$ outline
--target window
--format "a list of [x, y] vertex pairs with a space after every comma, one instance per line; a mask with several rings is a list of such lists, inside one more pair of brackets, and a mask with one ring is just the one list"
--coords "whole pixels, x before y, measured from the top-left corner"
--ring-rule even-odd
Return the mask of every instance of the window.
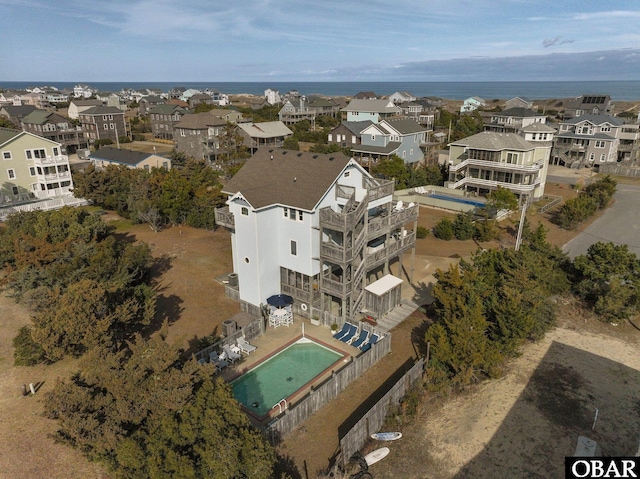
[[290, 208], [290, 212], [289, 219], [295, 221], [296, 219], [296, 210], [292, 208]]
[[290, 246], [291, 255], [296, 256], [297, 256], [297, 242], [292, 240], [291, 239]]
[[303, 221], [303, 211], [299, 210], [298, 211], [298, 219], [299, 221]]
[[605, 160], [605, 154], [603, 153], [602, 155], [601, 153], [600, 162], [604, 162]]
[[246, 207], [242, 207], [241, 210], [241, 214], [245, 216], [248, 216], [248, 208]]
[[600, 129], [601, 132], [609, 132], [611, 131], [611, 127], [608, 125], [606, 126], [602, 126]]
[[605, 146], [605, 141], [599, 140], [598, 139], [595, 143], [595, 147], [598, 148], [604, 148]]
[[283, 215], [286, 219], [288, 216], [288, 208], [284, 207], [286, 208], [283, 208]]
[[14, 169], [9, 169], [8, 168], [7, 173], [9, 179], [14, 179], [16, 178], [15, 171]]
[[344, 174], [344, 177], [347, 178], [350, 176], [350, 171], [346, 171]]
[[64, 181], [60, 183], [61, 187], [66, 187], [70, 186], [71, 182], [69, 181]]
[[4, 151], [3, 154], [3, 159], [6, 160], [11, 160], [12, 158], [11, 152], [9, 151]]
[[108, 130], [108, 124], [105, 123], [103, 126], [104, 126], [104, 130]]
[[110, 124], [110, 129], [113, 129], [111, 130], [115, 129], [115, 124], [113, 123]]
[[34, 176], [36, 175], [36, 171], [34, 167], [29, 167], [29, 170], [30, 176]]
[[375, 140], [375, 136], [373, 133], [371, 136], [371, 140], [374, 141]]
[[19, 194], [19, 192], [18, 187], [14, 186], [12, 188], [12, 192], [14, 196], [20, 195]]
[[54, 156], [59, 156], [59, 151], [57, 147], [55, 147], [54, 146], [53, 151]]
[[589, 161], [594, 161], [595, 159], [595, 153], [592, 152], [589, 157]]
[[163, 161], [162, 166], [164, 169], [168, 169], [168, 162], [164, 162]]
[[32, 159], [32, 154], [31, 150], [26, 150], [26, 157], [28, 160]]
[[332, 142], [332, 134], [328, 134], [328, 142]]
[[518, 155], [514, 153], [507, 153], [507, 163], [517, 163], [518, 159]]

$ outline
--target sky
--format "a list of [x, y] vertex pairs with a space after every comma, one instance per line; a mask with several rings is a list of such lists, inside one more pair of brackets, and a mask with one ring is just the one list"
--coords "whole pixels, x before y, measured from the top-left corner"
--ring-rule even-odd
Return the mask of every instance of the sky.
[[418, 81], [640, 80], [640, 0], [629, 0], [297, 0], [0, 0], [0, 30], [3, 40], [0, 49], [0, 81], [78, 81], [95, 82], [256, 81]]

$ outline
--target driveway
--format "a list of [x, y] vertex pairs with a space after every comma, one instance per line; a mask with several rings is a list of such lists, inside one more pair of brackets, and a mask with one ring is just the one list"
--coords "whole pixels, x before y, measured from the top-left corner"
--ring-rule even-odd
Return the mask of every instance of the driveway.
[[570, 258], [586, 253], [590, 245], [600, 241], [628, 245], [630, 251], [640, 257], [640, 207], [640, 186], [619, 184], [618, 183], [613, 205], [607, 209], [601, 217], [572, 240], [563, 246], [563, 251], [568, 254]]

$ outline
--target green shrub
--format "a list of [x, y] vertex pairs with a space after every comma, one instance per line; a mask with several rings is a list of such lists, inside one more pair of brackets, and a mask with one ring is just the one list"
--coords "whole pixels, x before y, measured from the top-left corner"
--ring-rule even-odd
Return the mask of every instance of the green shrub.
[[429, 230], [426, 227], [422, 226], [418, 226], [416, 232], [416, 236], [418, 239], [422, 239], [426, 238], [429, 234]]
[[459, 213], [455, 218], [453, 222], [453, 229], [456, 239], [461, 240], [468, 240], [472, 238], [475, 231], [475, 227], [473, 223], [473, 217], [471, 213]]
[[442, 218], [435, 226], [433, 229], [434, 236], [437, 238], [447, 240], [451, 240], [454, 235], [453, 222], [448, 218]]
[[31, 335], [31, 329], [27, 326], [23, 326], [19, 331], [17, 336], [13, 340], [13, 345], [15, 349], [14, 354], [14, 364], [17, 366], [32, 366], [42, 362], [45, 358], [45, 351], [39, 344], [34, 341]]

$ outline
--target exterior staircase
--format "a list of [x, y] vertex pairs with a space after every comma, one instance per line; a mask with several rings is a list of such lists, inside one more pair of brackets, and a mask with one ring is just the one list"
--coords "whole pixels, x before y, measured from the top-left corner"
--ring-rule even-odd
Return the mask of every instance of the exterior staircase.
[[399, 305], [377, 321], [377, 327], [388, 332], [399, 324], [416, 310], [419, 308], [419, 305], [407, 299], [402, 299], [400, 305]]

